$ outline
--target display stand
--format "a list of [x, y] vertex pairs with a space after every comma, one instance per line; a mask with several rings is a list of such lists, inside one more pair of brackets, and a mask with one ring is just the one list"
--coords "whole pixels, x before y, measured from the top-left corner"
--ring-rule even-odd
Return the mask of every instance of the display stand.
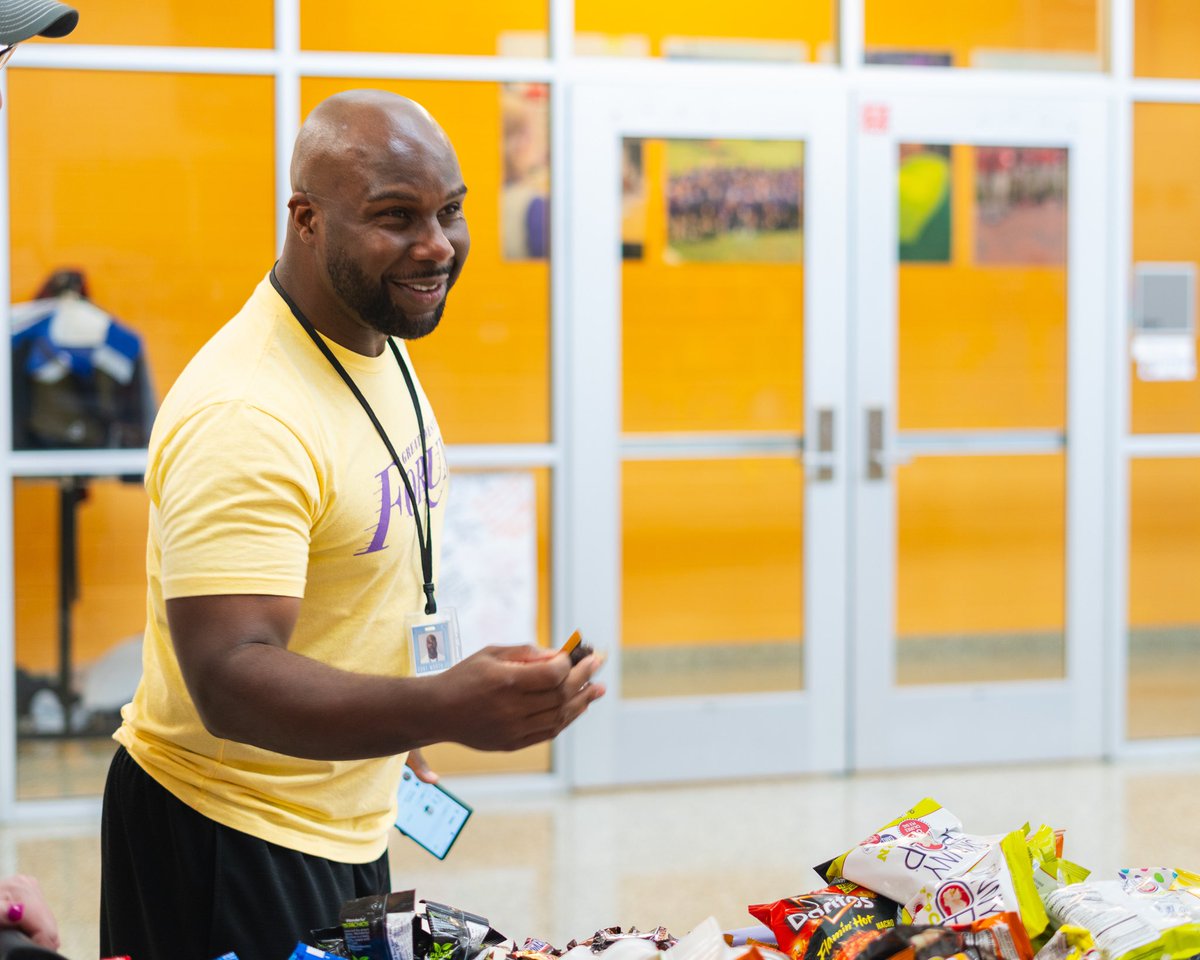
[[71, 734], [71, 717], [78, 696], [73, 690], [73, 607], [79, 596], [79, 575], [77, 530], [78, 506], [86, 497], [88, 478], [76, 476], [59, 478], [59, 580], [58, 603], [58, 666], [56, 692], [63, 711], [62, 735]]

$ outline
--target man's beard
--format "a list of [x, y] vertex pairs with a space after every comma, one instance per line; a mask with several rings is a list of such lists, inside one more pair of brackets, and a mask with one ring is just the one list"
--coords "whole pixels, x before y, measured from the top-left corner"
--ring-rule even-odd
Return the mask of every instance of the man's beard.
[[[433, 332], [442, 317], [446, 302], [445, 295], [429, 317], [413, 318], [393, 302], [386, 282], [373, 282], [340, 247], [331, 250], [327, 259], [327, 268], [334, 291], [341, 300], [356, 313], [366, 325], [387, 336], [395, 336], [407, 340], [419, 339]], [[447, 276], [447, 272], [438, 272], [428, 278]], [[426, 279], [414, 276], [413, 280]]]

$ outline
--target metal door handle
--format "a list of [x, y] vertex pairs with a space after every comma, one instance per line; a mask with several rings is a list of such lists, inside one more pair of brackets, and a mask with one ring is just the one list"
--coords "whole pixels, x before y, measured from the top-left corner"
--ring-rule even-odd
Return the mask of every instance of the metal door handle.
[[835, 451], [834, 428], [834, 412], [832, 408], [819, 408], [816, 412], [816, 439], [815, 450], [809, 452], [807, 443], [805, 444], [806, 450], [803, 460], [806, 472], [810, 473], [815, 481], [831, 481], [834, 477], [837, 459]]
[[867, 419], [867, 455], [866, 478], [870, 480], [881, 480], [886, 478], [888, 467], [907, 464], [911, 460], [911, 456], [900, 452], [893, 447], [885, 447], [884, 412], [882, 408], [871, 408], [866, 411]]

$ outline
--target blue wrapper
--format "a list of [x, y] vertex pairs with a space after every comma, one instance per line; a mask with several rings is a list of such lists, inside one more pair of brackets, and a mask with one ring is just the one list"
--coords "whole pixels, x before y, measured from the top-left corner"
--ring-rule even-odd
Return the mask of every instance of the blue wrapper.
[[337, 960], [335, 955], [319, 948], [308, 945], [302, 942], [298, 942], [293, 952], [287, 960], [322, 960], [322, 958], [333, 958], [333, 960]]

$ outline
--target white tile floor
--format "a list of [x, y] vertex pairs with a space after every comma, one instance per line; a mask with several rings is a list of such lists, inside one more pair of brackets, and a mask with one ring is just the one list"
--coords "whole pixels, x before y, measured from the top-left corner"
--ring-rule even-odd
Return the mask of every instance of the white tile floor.
[[[969, 833], [1003, 833], [1028, 821], [1066, 827], [1066, 857], [1107, 875], [1126, 865], [1200, 867], [1200, 757], [1115, 764], [1087, 763], [792, 779], [560, 795], [497, 796], [486, 790], [473, 797], [470, 779], [460, 778], [451, 787], [476, 804], [476, 814], [447, 860], [440, 863], [397, 834], [392, 845], [392, 886], [487, 915], [500, 931], [517, 940], [538, 935], [559, 945], [609, 925], [652, 927], [662, 923], [679, 936], [712, 914], [725, 929], [753, 924], [745, 906], [807, 891], [821, 885], [811, 866], [845, 849], [923, 797], [932, 795], [961, 818]], [[97, 957], [99, 851], [97, 822], [89, 817], [80, 822], [0, 827], [0, 871], [20, 870], [38, 875], [60, 916], [66, 957], [83, 960]]]

